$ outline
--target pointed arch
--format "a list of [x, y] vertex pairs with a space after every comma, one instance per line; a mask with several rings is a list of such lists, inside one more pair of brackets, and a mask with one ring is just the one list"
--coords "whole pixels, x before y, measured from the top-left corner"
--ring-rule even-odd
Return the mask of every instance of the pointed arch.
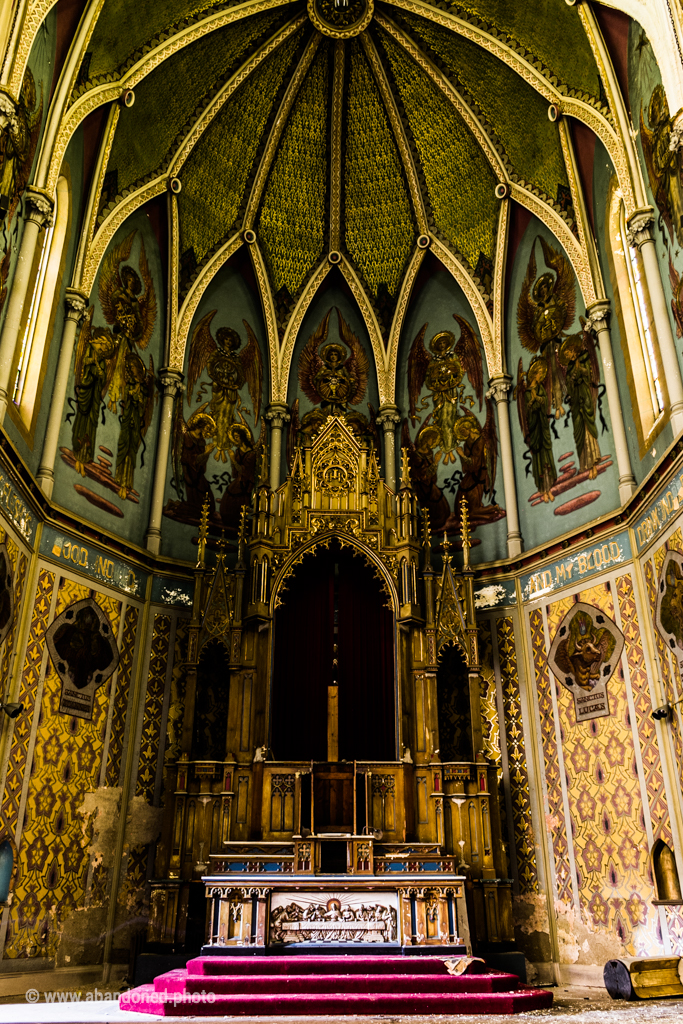
[[476, 319], [485, 353], [488, 371], [491, 377], [502, 373], [502, 353], [498, 352], [494, 344], [492, 319], [483, 296], [466, 270], [445, 245], [438, 238], [432, 237], [432, 249], [444, 266], [452, 275], [462, 290], [469, 304]]
[[175, 346], [172, 342], [169, 360], [169, 368], [182, 372], [190, 329], [198, 306], [207, 288], [220, 269], [240, 247], [244, 243], [238, 231], [219, 249], [203, 267], [191, 286], [178, 312], [178, 325], [175, 340]]
[[286, 404], [289, 378], [293, 353], [299, 330], [304, 317], [314, 297], [325, 278], [333, 267], [325, 255], [312, 274], [297, 301], [284, 333], [283, 340], [278, 352], [277, 367], [277, 378], [273, 374], [272, 395], [272, 401]]

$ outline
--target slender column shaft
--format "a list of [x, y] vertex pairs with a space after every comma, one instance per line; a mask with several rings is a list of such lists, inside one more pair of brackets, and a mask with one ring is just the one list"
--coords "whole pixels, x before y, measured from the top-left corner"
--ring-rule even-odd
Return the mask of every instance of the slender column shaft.
[[384, 474], [386, 484], [392, 491], [396, 492], [396, 455], [395, 432], [396, 428], [400, 422], [400, 413], [398, 407], [387, 404], [380, 407], [376, 422], [383, 428], [384, 450]]
[[12, 363], [17, 342], [40, 228], [49, 223], [54, 203], [45, 193], [27, 188], [24, 199], [28, 211], [26, 216], [20, 249], [9, 296], [5, 321], [0, 342], [0, 425], [4, 420], [8, 403], [8, 389]]
[[628, 244], [637, 246], [641, 253], [650, 300], [670, 402], [670, 416], [674, 437], [683, 432], [683, 384], [659, 268], [655, 243], [652, 231], [654, 220], [654, 212], [651, 207], [646, 207], [635, 212], [628, 220]]
[[287, 406], [281, 403], [273, 403], [268, 408], [265, 414], [265, 418], [270, 424], [270, 487], [273, 492], [279, 487], [281, 474], [282, 436], [283, 428], [290, 418]]
[[37, 476], [38, 484], [46, 497], [51, 498], [54, 485], [54, 472], [59, 436], [70, 372], [73, 351], [78, 325], [86, 308], [87, 299], [81, 292], [67, 287], [65, 299], [66, 311], [56, 377], [54, 383], [40, 465]]
[[182, 388], [182, 373], [163, 367], [158, 375], [162, 388], [162, 402], [157, 443], [155, 468], [146, 543], [147, 549], [157, 555], [160, 550], [162, 513], [173, 420], [173, 409], [175, 396], [178, 390]]
[[508, 557], [518, 556], [523, 551], [523, 540], [520, 530], [509, 416], [508, 393], [512, 384], [512, 378], [506, 374], [500, 374], [490, 380], [487, 397], [493, 397], [496, 402], [498, 422], [507, 526], [507, 547]]
[[598, 342], [603, 368], [619, 477], [619, 495], [622, 506], [629, 499], [636, 489], [636, 483], [631, 466], [614, 363], [609, 326], [610, 304], [608, 300], [599, 300], [588, 307], [588, 327], [594, 334]]

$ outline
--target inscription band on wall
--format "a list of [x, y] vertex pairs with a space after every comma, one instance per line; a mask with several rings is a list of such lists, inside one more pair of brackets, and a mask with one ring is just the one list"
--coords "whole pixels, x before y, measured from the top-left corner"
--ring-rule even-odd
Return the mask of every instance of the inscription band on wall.
[[61, 534], [47, 526], [43, 532], [40, 552], [61, 563], [67, 563], [90, 577], [130, 594], [141, 596], [144, 592], [147, 580], [147, 574], [91, 545], [85, 545], [78, 539]]
[[622, 532], [612, 539], [572, 555], [545, 569], [523, 577], [521, 583], [523, 600], [532, 601], [569, 585], [573, 582], [604, 571], [609, 567], [629, 560], [631, 556], [631, 548], [628, 533]]

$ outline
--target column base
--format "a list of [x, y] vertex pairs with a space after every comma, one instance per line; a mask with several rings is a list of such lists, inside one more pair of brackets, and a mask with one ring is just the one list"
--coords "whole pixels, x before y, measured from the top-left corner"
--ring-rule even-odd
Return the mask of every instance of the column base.
[[510, 533], [507, 537], [507, 552], [509, 558], [520, 556], [523, 550], [523, 539], [520, 533]]
[[54, 487], [54, 474], [52, 470], [39, 470], [36, 479], [39, 486], [44, 495], [50, 500], [52, 496]]
[[149, 529], [146, 535], [145, 541], [147, 550], [154, 554], [160, 554], [161, 532], [159, 529]]
[[622, 506], [625, 505], [635, 492], [637, 486], [634, 478], [631, 475], [630, 477], [620, 478], [618, 490], [619, 491], [620, 502]]

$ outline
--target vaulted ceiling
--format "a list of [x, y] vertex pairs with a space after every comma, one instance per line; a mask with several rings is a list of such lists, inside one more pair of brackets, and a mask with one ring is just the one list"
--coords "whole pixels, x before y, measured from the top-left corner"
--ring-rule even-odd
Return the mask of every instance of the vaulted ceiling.
[[124, 213], [165, 188], [170, 175], [178, 179], [178, 303], [182, 302], [203, 268], [229, 239], [247, 231], [260, 252], [280, 338], [300, 297], [329, 253], [339, 253], [359, 280], [384, 340], [388, 338], [408, 268], [420, 246], [435, 243], [458, 264], [491, 310], [500, 215], [497, 186], [579, 240], [574, 197], [560, 125], [548, 116], [551, 102], [608, 136], [615, 129], [594, 55], [578, 9], [561, 0], [523, 4], [500, 0], [463, 0], [459, 2], [408, 0], [349, 0], [338, 8], [333, 0], [251, 0], [242, 4], [186, 0], [105, 0], [87, 45], [70, 100], [72, 110], [111, 98], [122, 85], [135, 89], [134, 105], [121, 107], [113, 120], [96, 208], [95, 234], [115, 228]]

